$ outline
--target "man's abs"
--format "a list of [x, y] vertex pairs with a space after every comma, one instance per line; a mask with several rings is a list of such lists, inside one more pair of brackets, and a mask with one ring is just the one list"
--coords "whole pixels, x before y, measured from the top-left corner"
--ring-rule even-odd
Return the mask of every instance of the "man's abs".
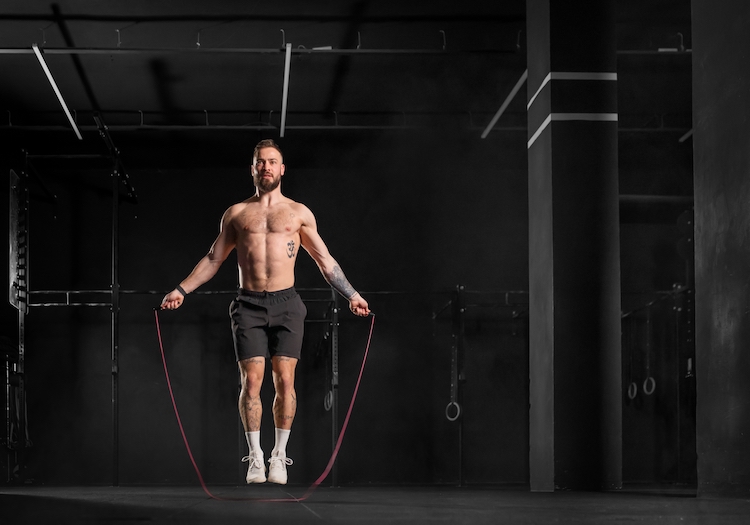
[[237, 251], [240, 284], [243, 289], [255, 291], [275, 291], [293, 287], [295, 279], [294, 274], [295, 265], [300, 243], [298, 234], [293, 235], [271, 233], [267, 234], [255, 234], [249, 235], [245, 242], [238, 242], [236, 247]]

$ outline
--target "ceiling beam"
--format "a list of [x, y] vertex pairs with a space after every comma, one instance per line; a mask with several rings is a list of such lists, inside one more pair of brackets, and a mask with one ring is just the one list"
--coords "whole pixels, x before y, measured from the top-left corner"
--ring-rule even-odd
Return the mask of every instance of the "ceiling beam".
[[[229, 54], [282, 54], [286, 52], [285, 48], [208, 48], [204, 47], [184, 48], [165, 47], [161, 48], [128, 48], [117, 47], [113, 48], [44, 48], [45, 54], [72, 55], [82, 55], [157, 54], [202, 54], [206, 53]], [[296, 55], [406, 55], [421, 55], [430, 54], [439, 55], [462, 54], [515, 54], [516, 50], [502, 50], [498, 49], [451, 51], [439, 49], [324, 49], [295, 48], [290, 51]], [[32, 52], [27, 48], [0, 48], [0, 54], [28, 54]]]
[[[232, 14], [212, 15], [206, 14], [184, 15], [100, 15], [67, 13], [61, 18], [67, 21], [94, 22], [129, 22], [133, 23], [160, 22], [193, 22], [197, 21], [216, 22], [267, 22], [272, 21], [287, 22], [349, 22], [352, 15], [334, 15], [316, 14], [312, 15], [252, 14]], [[442, 15], [438, 14], [422, 13], [415, 15], [370, 15], [361, 17], [361, 23], [413, 23], [436, 22], [484, 22], [525, 24], [526, 18], [524, 14], [498, 15], [483, 13], [471, 14], [459, 13]], [[0, 21], [58, 21], [58, 17], [52, 14], [16, 14], [2, 13], [0, 17]]]

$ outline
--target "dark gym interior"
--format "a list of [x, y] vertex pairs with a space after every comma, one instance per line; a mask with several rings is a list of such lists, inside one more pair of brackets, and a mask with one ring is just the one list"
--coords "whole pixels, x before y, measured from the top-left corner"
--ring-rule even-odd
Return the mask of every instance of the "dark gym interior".
[[[1, 199], [9, 205], [0, 221], [9, 238], [7, 298], [0, 308], [4, 423], [0, 439], [0, 519], [3, 523], [121, 521], [233, 523], [256, 517], [279, 522], [542, 523], [564, 518], [583, 523], [678, 520], [688, 523], [744, 523], [750, 501], [749, 283], [750, 237], [750, 73], [746, 67], [750, 6], [740, 0], [541, 0], [405, 2], [359, 0], [264, 2], [177, 2], [62, 0], [52, 3], [5, 0], [0, 8], [0, 139]], [[157, 311], [161, 301], [210, 248], [225, 209], [255, 193], [249, 170], [256, 142], [273, 138], [284, 150], [283, 193], [313, 210], [321, 236], [374, 313], [374, 322], [353, 316], [307, 255], [298, 260], [295, 285], [309, 310], [296, 383], [299, 404], [288, 450], [294, 460], [287, 488], [245, 486], [245, 440], [237, 410], [239, 384], [227, 309], [238, 287], [235, 255], [176, 311]], [[359, 378], [360, 384], [336, 461], [314, 495], [291, 505], [266, 500], [299, 496], [320, 477], [335, 450]], [[250, 501], [240, 504], [211, 499], [199, 480], [214, 494]], [[262, 441], [273, 442], [273, 424], [264, 419]], [[178, 423], [165, 376], [165, 363], [184, 433]], [[264, 405], [273, 403], [271, 383], [262, 392]]]

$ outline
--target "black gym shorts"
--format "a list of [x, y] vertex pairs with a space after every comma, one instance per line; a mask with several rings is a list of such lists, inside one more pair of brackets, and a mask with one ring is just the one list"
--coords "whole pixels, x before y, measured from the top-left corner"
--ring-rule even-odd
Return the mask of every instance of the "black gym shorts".
[[287, 356], [300, 359], [304, 330], [304, 320], [307, 312], [307, 308], [294, 287], [273, 292], [257, 292], [240, 289], [238, 295], [232, 302], [229, 309], [235, 352], [237, 361], [257, 357]]

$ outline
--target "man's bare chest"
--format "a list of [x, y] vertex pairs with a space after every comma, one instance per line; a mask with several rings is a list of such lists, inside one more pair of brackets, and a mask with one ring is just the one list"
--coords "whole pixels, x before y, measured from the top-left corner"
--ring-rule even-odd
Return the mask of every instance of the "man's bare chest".
[[287, 206], [270, 208], [257, 206], [249, 206], [236, 216], [233, 223], [238, 233], [251, 234], [286, 233], [292, 234], [297, 232], [300, 227], [300, 222], [293, 209]]

